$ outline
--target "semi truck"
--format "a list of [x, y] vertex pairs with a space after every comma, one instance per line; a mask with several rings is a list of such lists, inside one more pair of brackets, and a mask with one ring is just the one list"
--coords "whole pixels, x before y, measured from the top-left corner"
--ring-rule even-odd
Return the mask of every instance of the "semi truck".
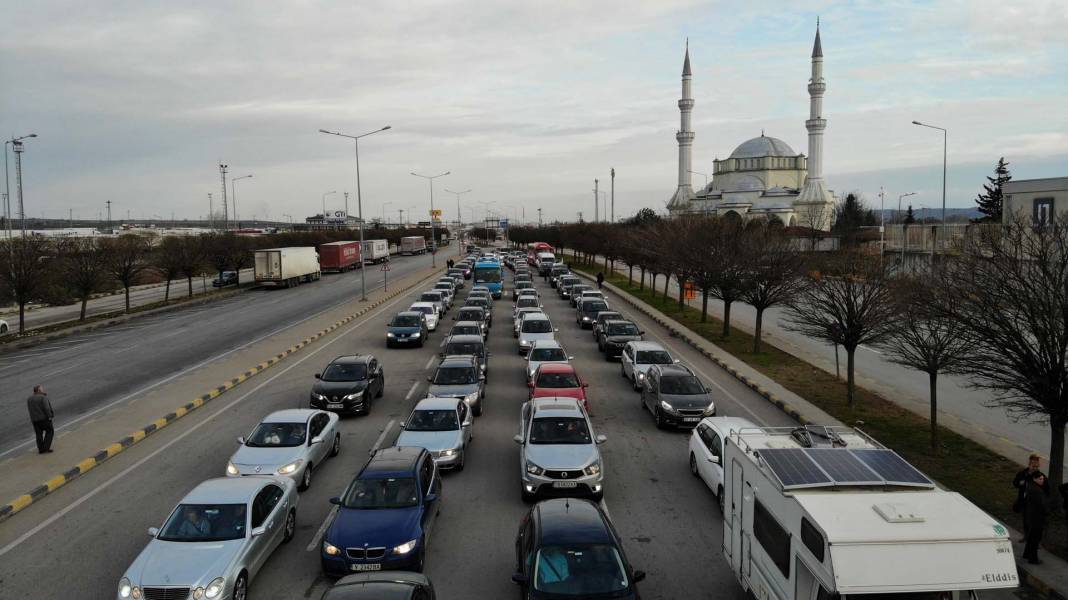
[[360, 242], [356, 241], [340, 241], [321, 244], [319, 248], [321, 271], [326, 272], [343, 272], [347, 270], [355, 269], [361, 266], [360, 257], [361, 259]]
[[401, 255], [408, 255], [423, 254], [427, 252], [426, 240], [421, 236], [409, 236], [401, 238], [400, 243]]
[[376, 264], [388, 261], [390, 256], [389, 249], [389, 244], [387, 240], [383, 239], [375, 239], [373, 240], [366, 240], [363, 242], [362, 253], [364, 262], [368, 264]]
[[270, 249], [256, 250], [254, 260], [255, 280], [262, 285], [272, 287], [290, 287], [320, 279], [321, 271], [318, 255], [314, 247], [288, 247]]
[[1017, 587], [1019, 582], [1008, 528], [958, 493], [941, 488], [895, 453], [862, 432], [845, 426], [810, 426], [770, 428], [744, 427], [730, 432], [721, 450], [706, 459], [723, 469], [723, 527], [722, 554], [748, 596], [763, 600], [878, 599], [915, 599], [976, 600], [982, 591]]

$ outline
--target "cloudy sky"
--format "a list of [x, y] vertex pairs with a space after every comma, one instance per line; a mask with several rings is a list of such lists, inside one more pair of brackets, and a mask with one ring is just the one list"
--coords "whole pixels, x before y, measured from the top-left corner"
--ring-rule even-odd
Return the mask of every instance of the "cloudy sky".
[[316, 132], [320, 127], [358, 134], [391, 124], [392, 129], [361, 141], [361, 172], [365, 214], [396, 219], [400, 208], [424, 215], [429, 207], [427, 182], [408, 173], [452, 173], [435, 183], [435, 200], [450, 220], [456, 215], [456, 198], [443, 190], [474, 190], [462, 197], [465, 221], [489, 208], [514, 217], [570, 220], [593, 213], [593, 179], [606, 187], [610, 167], [616, 167], [616, 216], [647, 206], [662, 211], [676, 184], [679, 79], [684, 43], [689, 36], [696, 98], [694, 170], [710, 172], [714, 160], [763, 130], [806, 153], [807, 79], [816, 16], [821, 18], [827, 84], [825, 177], [837, 192], [858, 190], [877, 205], [880, 185], [893, 200], [904, 191], [917, 191], [916, 205], [940, 205], [941, 147], [939, 132], [909, 125], [914, 118], [949, 128], [949, 206], [967, 206], [999, 156], [1007, 157], [1017, 178], [1068, 175], [1068, 15], [1062, 0], [910, 2], [899, 0], [740, 3], [680, 0], [452, 1], [59, 2], [7, 2], [0, 28], [0, 131], [5, 137], [35, 132], [24, 156], [25, 202], [30, 216], [95, 218], [110, 199], [117, 217], [197, 217], [207, 213], [209, 191], [220, 201], [219, 161], [231, 164], [231, 175], [255, 175], [237, 183], [237, 209], [242, 217], [301, 218], [321, 210], [323, 192], [330, 210], [342, 208], [346, 189], [356, 213], [353, 143]]

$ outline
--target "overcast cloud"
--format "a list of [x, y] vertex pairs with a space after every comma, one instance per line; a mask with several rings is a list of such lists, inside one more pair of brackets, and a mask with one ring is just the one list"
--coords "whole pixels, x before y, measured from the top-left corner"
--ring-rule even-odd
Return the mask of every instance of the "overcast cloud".
[[207, 193], [221, 194], [217, 164], [227, 161], [233, 175], [255, 174], [236, 186], [241, 217], [302, 218], [320, 210], [322, 193], [336, 189], [327, 208], [341, 208], [343, 191], [352, 192], [351, 211], [356, 212], [352, 142], [316, 133], [320, 127], [359, 134], [389, 124], [393, 129], [361, 142], [361, 170], [365, 215], [396, 218], [398, 208], [427, 214], [427, 183], [408, 173], [453, 171], [435, 185], [435, 201], [453, 220], [457, 202], [444, 189], [474, 189], [462, 201], [482, 215], [480, 200], [509, 215], [534, 219], [539, 206], [547, 219], [591, 218], [594, 177], [607, 189], [609, 167], [616, 167], [616, 215], [628, 215], [645, 205], [661, 211], [675, 187], [679, 83], [684, 42], [689, 35], [696, 97], [694, 168], [703, 172], [761, 129], [806, 153], [807, 81], [815, 17], [821, 16], [827, 90], [826, 179], [838, 192], [858, 189], [871, 199], [884, 184], [888, 196], [918, 190], [929, 207], [940, 202], [941, 144], [937, 132], [908, 125], [914, 118], [950, 128], [949, 205], [966, 207], [999, 156], [1006, 155], [1018, 177], [1068, 176], [1068, 13], [1060, 1], [856, 2], [763, 3], [611, 0], [544, 2], [55, 2], [7, 2], [0, 28], [0, 130], [5, 136], [36, 132], [24, 156], [25, 198], [29, 215], [95, 217], [111, 199], [117, 215], [198, 217], [207, 213]]

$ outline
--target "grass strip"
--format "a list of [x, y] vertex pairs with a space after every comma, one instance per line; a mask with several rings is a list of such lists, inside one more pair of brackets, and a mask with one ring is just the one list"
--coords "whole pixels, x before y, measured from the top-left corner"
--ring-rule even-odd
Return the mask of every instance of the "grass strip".
[[[945, 486], [962, 494], [989, 514], [1019, 531], [1023, 531], [1022, 516], [1010, 510], [1017, 494], [1011, 484], [1014, 475], [1022, 466], [951, 430], [940, 426], [940, 444], [936, 453], [930, 446], [929, 420], [895, 404], [868, 389], [856, 386], [856, 408], [849, 408], [846, 399], [846, 382], [763, 340], [761, 353], [753, 353], [753, 336], [733, 328], [728, 338], [722, 336], [722, 322], [711, 315], [702, 323], [700, 310], [687, 306], [680, 310], [677, 296], [663, 297], [663, 277], [658, 278], [660, 293], [650, 291], [647, 276], [645, 289], [639, 289], [637, 268], [633, 284], [626, 277], [596, 265], [583, 265], [574, 260], [570, 268], [592, 275], [606, 271], [606, 280], [653, 307], [846, 424], [856, 425]], [[1068, 561], [1068, 531], [1063, 512], [1051, 516], [1043, 540], [1043, 548]]]

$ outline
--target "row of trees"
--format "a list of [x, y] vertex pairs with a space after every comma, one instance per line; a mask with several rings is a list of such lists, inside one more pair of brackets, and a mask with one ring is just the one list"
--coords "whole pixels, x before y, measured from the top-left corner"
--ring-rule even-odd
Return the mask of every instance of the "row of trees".
[[[19, 333], [25, 333], [25, 308], [28, 303], [46, 300], [54, 303], [72, 299], [81, 303], [80, 320], [85, 320], [87, 303], [93, 294], [122, 287], [125, 294], [125, 311], [130, 311], [130, 288], [138, 284], [161, 279], [166, 282], [165, 301], [170, 301], [171, 280], [186, 279], [189, 297], [193, 296], [193, 279], [202, 274], [232, 270], [238, 272], [251, 266], [255, 249], [294, 246], [317, 246], [327, 242], [359, 239], [352, 230], [326, 231], [288, 232], [259, 236], [241, 236], [230, 233], [155, 238], [136, 234], [128, 234], [115, 237], [54, 239], [39, 237], [14, 238], [0, 243], [0, 303], [13, 302], [19, 306]], [[385, 239], [396, 246], [402, 237], [413, 235], [431, 236], [427, 228], [409, 229], [373, 229], [365, 231], [365, 239]], [[438, 236], [449, 235], [447, 230], [437, 229]]]
[[639, 288], [645, 288], [646, 275], [655, 294], [659, 275], [664, 275], [663, 294], [667, 299], [670, 281], [676, 283], [680, 308], [688, 285], [702, 292], [702, 320], [707, 318], [707, 298], [721, 299], [724, 308], [722, 336], [730, 336], [731, 304], [744, 301], [755, 309], [754, 352], [759, 352], [763, 313], [773, 306], [784, 306], [783, 327], [813, 338], [844, 347], [847, 357], [847, 401], [855, 407], [855, 351], [861, 344], [880, 348], [889, 360], [928, 375], [930, 390], [931, 444], [938, 448], [936, 381], [940, 373], [964, 375], [971, 386], [993, 392], [994, 404], [1007, 408], [1012, 417], [1042, 420], [1051, 427], [1050, 477], [1056, 485], [1062, 481], [1065, 427], [1068, 422], [1068, 219], [1038, 229], [1025, 222], [984, 231], [981, 236], [969, 239], [955, 258], [936, 264], [922, 272], [905, 272], [880, 257], [856, 252], [803, 252], [808, 246], [776, 222], [696, 216], [668, 220], [646, 210], [620, 224], [590, 223], [510, 228], [509, 239], [519, 245], [541, 240], [572, 252], [577, 260], [596, 261], [609, 271], [621, 262], [633, 283], [635, 269], [639, 270]]

